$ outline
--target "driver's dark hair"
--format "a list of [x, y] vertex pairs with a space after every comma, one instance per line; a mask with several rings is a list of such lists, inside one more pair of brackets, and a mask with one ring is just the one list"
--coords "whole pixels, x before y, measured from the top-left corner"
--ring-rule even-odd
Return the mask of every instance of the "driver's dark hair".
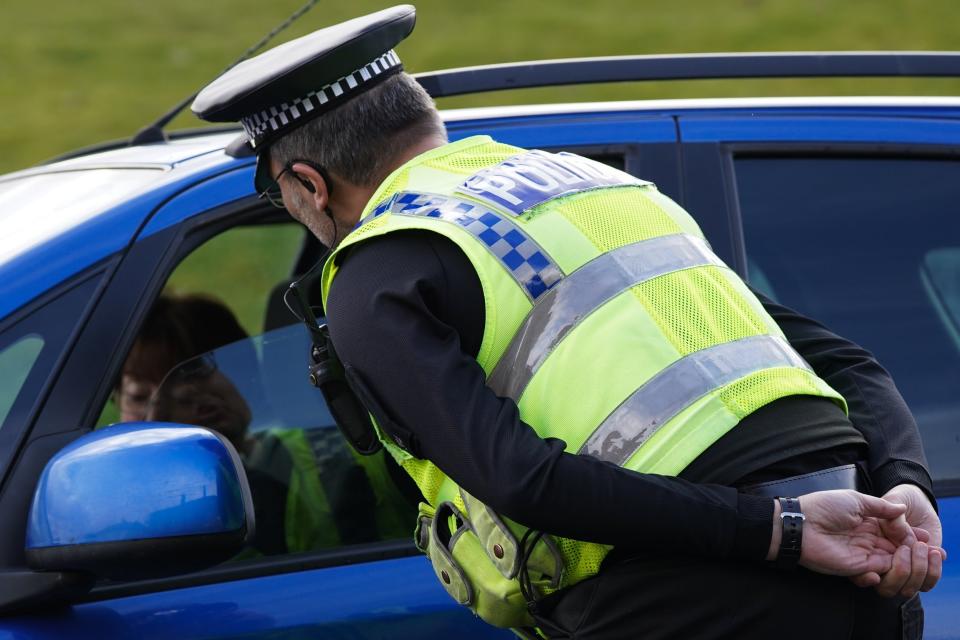
[[[164, 348], [171, 364], [176, 364], [234, 342], [246, 339], [248, 335], [230, 309], [222, 302], [211, 296], [195, 293], [180, 295], [164, 292], [153, 304], [137, 336], [134, 347], [147, 344], [158, 345]], [[119, 377], [115, 385], [118, 389], [121, 382]]]
[[427, 137], [439, 137], [446, 141], [445, 129], [433, 101], [423, 88], [409, 75], [399, 72], [333, 110], [318, 117], [295, 129], [272, 144], [267, 152], [282, 165], [297, 159], [309, 160], [322, 166], [337, 177], [359, 186], [375, 186], [384, 179], [393, 161], [412, 145]]

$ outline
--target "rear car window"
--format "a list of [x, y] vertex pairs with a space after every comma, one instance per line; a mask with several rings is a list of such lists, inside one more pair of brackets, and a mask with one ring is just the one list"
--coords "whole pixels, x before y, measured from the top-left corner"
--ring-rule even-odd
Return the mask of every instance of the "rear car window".
[[1, 429], [17, 397], [39, 356], [44, 344], [43, 338], [35, 333], [21, 338], [5, 348], [0, 349], [0, 370], [3, 374], [0, 378], [0, 427]]
[[745, 157], [735, 158], [735, 170], [748, 259], [748, 276], [752, 285], [778, 301], [826, 324], [829, 328], [871, 350], [891, 373], [918, 421], [934, 480], [960, 479], [960, 269], [960, 220], [957, 203], [960, 192], [960, 161], [916, 157]]
[[[56, 364], [62, 354], [102, 276], [102, 271], [97, 271], [82, 280], [62, 287], [47, 297], [44, 302], [15, 320], [7, 320], [0, 330], [0, 477], [17, 452], [16, 443], [30, 422], [41, 401], [46, 382], [56, 373]], [[80, 425], [63, 424], [62, 428], [66, 430]]]

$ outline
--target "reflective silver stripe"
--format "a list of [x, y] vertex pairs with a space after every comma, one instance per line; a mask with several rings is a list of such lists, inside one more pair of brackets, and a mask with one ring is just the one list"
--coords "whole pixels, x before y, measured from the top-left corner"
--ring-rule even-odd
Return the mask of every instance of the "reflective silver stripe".
[[777, 367], [797, 367], [809, 370], [807, 363], [779, 336], [760, 335], [722, 344], [689, 354], [663, 370], [638, 389], [608, 416], [578, 451], [621, 466], [660, 428], [700, 398], [745, 376], [766, 369]]
[[683, 233], [654, 238], [624, 246], [597, 257], [573, 272], [539, 298], [486, 382], [498, 395], [518, 400], [535, 372], [560, 341], [582, 320], [605, 303], [633, 286], [665, 274], [692, 267], [724, 264], [712, 252], [704, 240]]

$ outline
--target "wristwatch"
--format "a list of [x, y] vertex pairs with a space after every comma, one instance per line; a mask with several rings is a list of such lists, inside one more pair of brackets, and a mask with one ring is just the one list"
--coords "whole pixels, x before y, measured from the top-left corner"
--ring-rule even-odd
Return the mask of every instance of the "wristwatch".
[[778, 555], [775, 561], [775, 567], [783, 569], [794, 569], [797, 565], [801, 556], [803, 523], [805, 518], [801, 510], [799, 498], [783, 497], [778, 497], [781, 508], [781, 515], [782, 533]]

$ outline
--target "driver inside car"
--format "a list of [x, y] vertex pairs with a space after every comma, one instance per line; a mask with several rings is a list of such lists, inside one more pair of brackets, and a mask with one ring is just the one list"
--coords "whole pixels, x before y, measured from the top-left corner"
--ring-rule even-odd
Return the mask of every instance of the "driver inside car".
[[406, 480], [400, 473], [392, 473], [383, 454], [365, 458], [354, 453], [335, 428], [325, 424], [302, 428], [283, 424], [251, 425], [256, 408], [270, 405], [259, 385], [250, 382], [269, 372], [260, 372], [256, 348], [230, 310], [215, 298], [197, 295], [177, 296], [165, 294], [156, 300], [129, 354], [115, 395], [122, 421], [147, 420], [206, 426], [227, 438], [242, 457], [253, 497], [257, 526], [251, 549], [240, 557], [299, 552], [408, 536], [408, 519], [415, 508], [396, 487], [393, 479]]

